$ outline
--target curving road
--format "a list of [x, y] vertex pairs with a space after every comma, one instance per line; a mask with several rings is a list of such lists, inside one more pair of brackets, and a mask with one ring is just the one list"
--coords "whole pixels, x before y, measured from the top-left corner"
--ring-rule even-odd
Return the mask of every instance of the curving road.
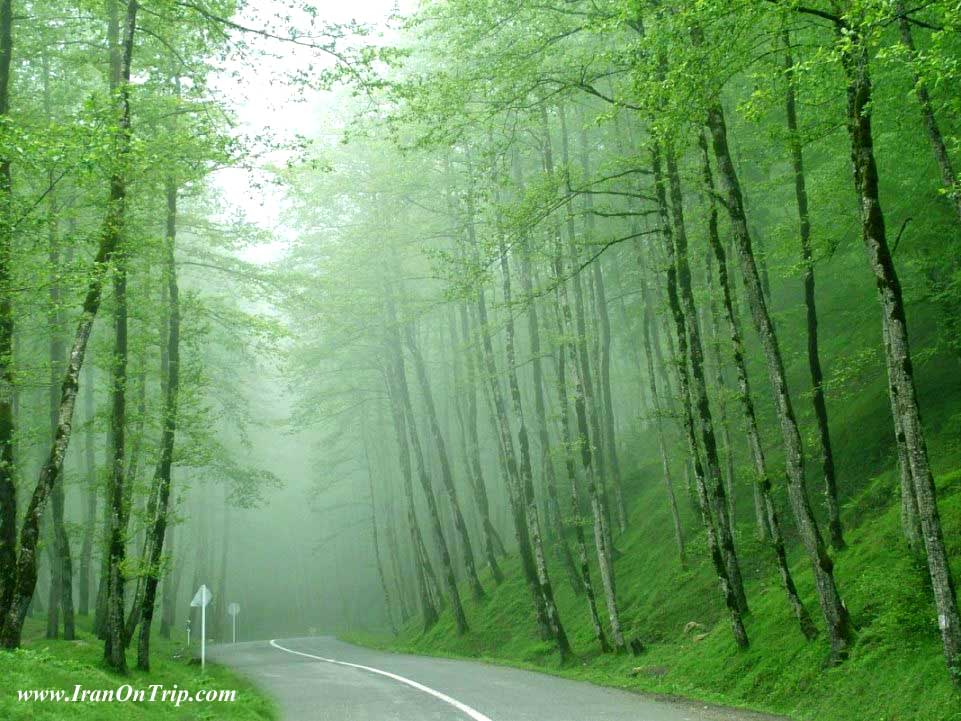
[[688, 702], [663, 701], [631, 693], [537, 673], [476, 662], [396, 654], [357, 647], [326, 636], [233, 644], [210, 648], [211, 659], [234, 668], [279, 700], [283, 721], [764, 721], [774, 717]]

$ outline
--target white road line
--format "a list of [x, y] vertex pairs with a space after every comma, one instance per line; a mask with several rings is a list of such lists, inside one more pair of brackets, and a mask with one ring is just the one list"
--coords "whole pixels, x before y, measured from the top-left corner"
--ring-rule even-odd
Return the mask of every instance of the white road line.
[[415, 681], [393, 673], [372, 667], [336, 660], [294, 650], [282, 646], [275, 640], [270, 640], [270, 645], [285, 652], [333, 664], [359, 669], [390, 678], [404, 684], [435, 697], [454, 707], [475, 721], [493, 721], [489, 717], [469, 706], [441, 692]]

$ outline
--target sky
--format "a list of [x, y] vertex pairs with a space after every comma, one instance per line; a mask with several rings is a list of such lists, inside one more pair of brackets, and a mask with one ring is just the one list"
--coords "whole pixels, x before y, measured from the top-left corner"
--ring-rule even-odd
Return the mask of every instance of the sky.
[[[247, 37], [247, 41], [270, 55], [261, 66], [252, 67], [237, 59], [231, 59], [224, 66], [225, 72], [213, 78], [212, 90], [228, 102], [238, 123], [236, 133], [252, 137], [270, 134], [278, 141], [292, 141], [298, 136], [312, 137], [319, 129], [319, 119], [324, 111], [331, 109], [332, 93], [304, 89], [289, 81], [292, 74], [311, 65], [318, 68], [330, 65], [332, 58], [319, 51], [284, 42]], [[263, 265], [281, 258], [292, 231], [283, 224], [284, 199], [283, 190], [268, 183], [270, 173], [233, 166], [218, 172], [215, 182], [223, 196], [226, 207], [224, 215], [231, 218], [241, 215], [260, 228], [270, 231], [271, 240], [245, 249], [242, 259]], [[316, 4], [319, 11], [319, 24], [354, 21], [374, 26], [384, 32], [389, 17], [399, 9], [406, 12], [414, 8], [415, 0], [321, 0]], [[247, 27], [262, 28], [277, 24], [271, 18], [290, 14], [294, 19], [294, 25], [304, 32], [310, 27], [305, 15], [291, 12], [290, 3], [279, 0], [254, 0], [233, 20]], [[278, 150], [260, 159], [259, 166], [284, 165], [294, 152], [290, 150]], [[242, 79], [239, 83], [234, 80], [235, 71], [239, 71]]]

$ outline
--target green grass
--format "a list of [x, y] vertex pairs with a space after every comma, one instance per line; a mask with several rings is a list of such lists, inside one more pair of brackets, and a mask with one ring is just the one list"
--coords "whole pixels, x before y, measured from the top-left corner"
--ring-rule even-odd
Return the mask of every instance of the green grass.
[[[412, 624], [395, 639], [355, 636], [351, 640], [405, 652], [486, 659], [641, 692], [676, 695], [821, 721], [961, 721], [961, 695], [951, 687], [947, 677], [933, 603], [923, 569], [917, 568], [906, 553], [899, 529], [897, 484], [893, 469], [863, 480], [862, 492], [845, 506], [849, 549], [835, 555], [838, 585], [859, 631], [849, 659], [839, 667], [827, 668], [828, 646], [823, 631], [813, 643], [803, 640], [788, 606], [769, 552], [754, 541], [745, 521], [737, 539], [742, 559], [766, 559], [744, 568], [752, 614], [746, 624], [752, 647], [740, 653], [735, 647], [705, 555], [703, 535], [689, 539], [690, 570], [683, 570], [675, 557], [666, 505], [659, 482], [633, 488], [629, 530], [616, 540], [622, 554], [616, 565], [619, 601], [627, 637], [640, 637], [648, 648], [640, 657], [600, 655], [593, 641], [584, 600], [574, 595], [562, 569], [555, 564], [552, 574], [562, 617], [578, 658], [562, 665], [552, 647], [536, 638], [528, 593], [515, 558], [504, 563], [508, 581], [497, 587], [487, 578], [488, 599], [476, 603], [463, 591], [471, 631], [458, 637], [448, 612], [427, 634]], [[961, 573], [961, 470], [938, 474], [941, 516], [956, 579]], [[798, 555], [792, 557], [796, 582], [812, 616], [821, 622], [808, 563]], [[941, 466], [961, 468], [952, 446], [939, 443]], [[697, 643], [682, 629], [690, 620], [703, 624], [708, 635]], [[689, 508], [686, 528], [695, 528]], [[741, 508], [745, 520], [751, 509]], [[655, 471], [642, 474], [654, 480]]]
[[[204, 674], [196, 663], [190, 663], [181, 644], [156, 637], [152, 640], [151, 672], [147, 673], [134, 670], [124, 677], [107, 670], [102, 661], [103, 645], [89, 631], [83, 618], [79, 638], [74, 641], [49, 641], [43, 638], [43, 627], [38, 621], [28, 620], [22, 649], [12, 652], [0, 652], [0, 719], [7, 721], [81, 720], [86, 721], [124, 721], [136, 719], [163, 721], [271, 721], [277, 717], [273, 704], [248, 682], [223, 667], [208, 663]], [[71, 692], [77, 683], [85, 689], [115, 689], [126, 683], [137, 689], [145, 689], [152, 684], [162, 684], [166, 690], [175, 686], [193, 692], [203, 690], [236, 690], [236, 700], [232, 702], [185, 703], [178, 707], [169, 702], [79, 703], [19, 701], [16, 691], [24, 689], [65, 689]]]

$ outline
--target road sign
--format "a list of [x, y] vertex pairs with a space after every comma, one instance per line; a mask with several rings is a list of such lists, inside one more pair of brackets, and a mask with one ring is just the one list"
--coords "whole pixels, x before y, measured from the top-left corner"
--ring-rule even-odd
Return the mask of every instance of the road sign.
[[201, 607], [201, 666], [203, 671], [205, 668], [205, 655], [206, 635], [205, 626], [206, 608], [212, 600], [212, 594], [206, 585], [202, 584], [194, 596], [191, 602], [191, 607]]
[[228, 614], [232, 617], [232, 631], [233, 643], [236, 643], [236, 622], [237, 616], [240, 612], [240, 608], [239, 604], [235, 602], [231, 602], [228, 606], [227, 610]]
[[212, 601], [212, 594], [204, 583], [197, 591], [190, 604], [193, 607], [205, 607]]

